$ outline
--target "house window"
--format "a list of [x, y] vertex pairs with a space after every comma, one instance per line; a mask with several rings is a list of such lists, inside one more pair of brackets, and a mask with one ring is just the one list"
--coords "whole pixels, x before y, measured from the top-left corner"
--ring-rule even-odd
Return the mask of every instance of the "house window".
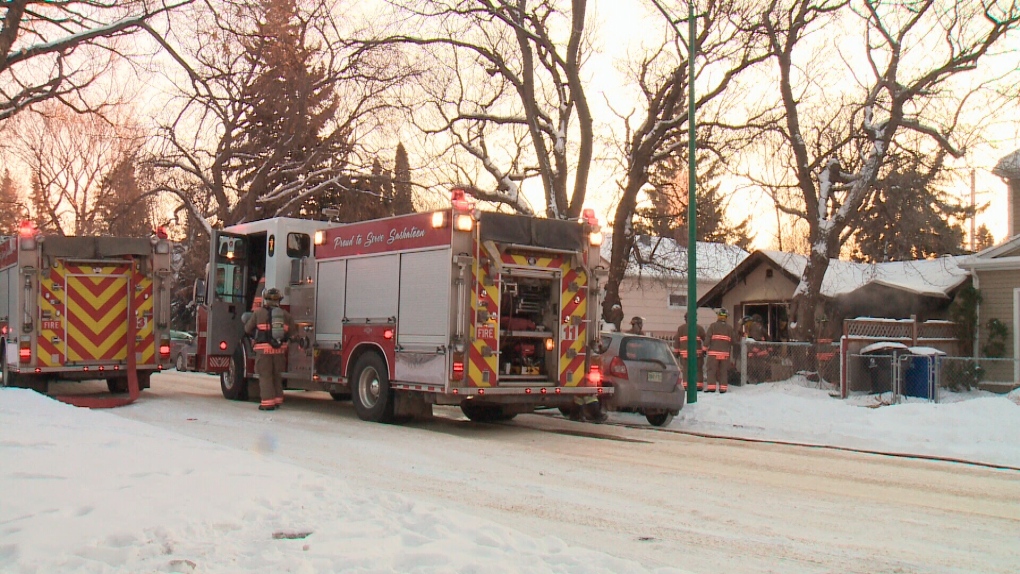
[[668, 305], [669, 308], [687, 308], [687, 297], [683, 295], [675, 294], [669, 294]]

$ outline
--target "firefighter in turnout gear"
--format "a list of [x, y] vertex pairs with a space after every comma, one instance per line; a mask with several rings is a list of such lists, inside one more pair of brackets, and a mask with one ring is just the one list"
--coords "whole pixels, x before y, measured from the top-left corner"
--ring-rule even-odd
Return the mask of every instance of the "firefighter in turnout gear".
[[728, 313], [725, 309], [720, 308], [717, 313], [718, 320], [707, 329], [706, 335], [708, 342], [706, 371], [707, 377], [705, 389], [707, 393], [717, 391], [721, 393], [728, 391], [728, 383], [729, 365], [734, 335], [733, 327], [727, 323]]
[[283, 404], [283, 373], [286, 367], [288, 342], [296, 329], [290, 313], [280, 307], [282, 295], [278, 288], [270, 288], [264, 293], [262, 305], [253, 312], [245, 324], [245, 332], [254, 338], [254, 349], [256, 353], [255, 368], [259, 381], [261, 402], [259, 410], [274, 410]]
[[631, 328], [626, 332], [630, 334], [644, 335], [643, 326], [643, 318], [639, 316], [636, 316], [631, 319]]
[[747, 341], [747, 351], [746, 355], [748, 364], [746, 370], [748, 382], [753, 383], [760, 383], [764, 378], [768, 363], [769, 350], [764, 344], [755, 344], [765, 342], [767, 337], [762, 317], [757, 314], [746, 316], [742, 322], [745, 341]]
[[[683, 376], [687, 378], [688, 338], [688, 314], [685, 314], [685, 323], [678, 328], [675, 343], [675, 349], [679, 358]], [[703, 374], [706, 333], [704, 328], [696, 324], [696, 343], [695, 347], [696, 351], [697, 371], [697, 390], [702, 391], [704, 387], [704, 378]]]

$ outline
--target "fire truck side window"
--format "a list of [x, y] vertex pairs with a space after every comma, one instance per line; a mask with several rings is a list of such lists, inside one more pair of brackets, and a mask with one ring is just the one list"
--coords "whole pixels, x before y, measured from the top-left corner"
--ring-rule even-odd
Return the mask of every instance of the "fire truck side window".
[[245, 258], [247, 254], [247, 247], [245, 239], [236, 237], [222, 236], [219, 239], [219, 245], [217, 251], [217, 260], [215, 282], [215, 291], [216, 295], [226, 301], [233, 301], [238, 302], [243, 300], [245, 288]]
[[311, 243], [309, 234], [299, 233], [288, 233], [287, 238], [287, 255], [292, 258], [297, 258], [308, 257], [310, 254]]

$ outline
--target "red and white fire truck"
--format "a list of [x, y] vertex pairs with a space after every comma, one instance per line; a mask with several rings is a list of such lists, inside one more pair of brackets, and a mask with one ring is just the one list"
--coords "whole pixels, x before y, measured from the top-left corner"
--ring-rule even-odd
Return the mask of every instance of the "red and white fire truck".
[[483, 212], [461, 190], [454, 190], [451, 209], [342, 225], [283, 218], [238, 225], [216, 233], [212, 240], [209, 286], [198, 314], [199, 352], [189, 361], [200, 370], [221, 375], [222, 392], [228, 399], [243, 400], [255, 391], [252, 347], [242, 331], [244, 313], [250, 310], [263, 286], [279, 288], [299, 328], [289, 346], [285, 388], [329, 391], [336, 400], [351, 398], [359, 418], [380, 422], [431, 414], [432, 405], [458, 405], [471, 420], [506, 420], [540, 406], [569, 407], [577, 397], [608, 394], [597, 371], [590, 372], [589, 349], [597, 338], [598, 283], [593, 268], [598, 265], [601, 234], [595, 215], [588, 210], [580, 222]]
[[[169, 361], [170, 273], [170, 244], [162, 233], [147, 239], [108, 237], [69, 237], [39, 234], [32, 223], [23, 223], [17, 236], [0, 240], [0, 373], [3, 385], [29, 387], [45, 393], [51, 380], [105, 379], [111, 393], [131, 392], [133, 401], [139, 389], [148, 387], [150, 376]], [[93, 401], [83, 398], [75, 403], [85, 406], [116, 406], [118, 401]]]

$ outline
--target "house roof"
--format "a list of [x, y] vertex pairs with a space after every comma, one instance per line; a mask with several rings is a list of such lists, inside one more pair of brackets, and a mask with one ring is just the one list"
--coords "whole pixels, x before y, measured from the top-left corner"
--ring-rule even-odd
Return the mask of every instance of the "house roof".
[[1020, 150], [1016, 150], [1010, 154], [1000, 159], [992, 171], [993, 174], [999, 177], [1007, 179], [1020, 179]]
[[[821, 296], [828, 298], [835, 298], [869, 287], [882, 286], [921, 296], [946, 299], [953, 290], [967, 280], [969, 273], [960, 266], [965, 256], [945, 256], [937, 259], [878, 263], [861, 263], [838, 260], [831, 260], [821, 285]], [[729, 290], [738, 280], [763, 263], [769, 263], [782, 271], [792, 282], [799, 282], [808, 261], [807, 257], [797, 254], [766, 250], [754, 252], [732, 271], [730, 275], [702, 297], [698, 304], [708, 304]]]
[[1020, 234], [998, 245], [987, 248], [966, 258], [960, 263], [961, 267], [969, 269], [1020, 269]]
[[[688, 252], [686, 247], [681, 245], [671, 238], [649, 236], [645, 235], [637, 238], [634, 244], [634, 249], [625, 271], [625, 276], [654, 275], [670, 274], [678, 278], [687, 276], [688, 264]], [[746, 251], [736, 246], [718, 243], [698, 242], [696, 246], [697, 268], [697, 280], [702, 281], [717, 281], [726, 276], [750, 255]], [[607, 261], [611, 259], [612, 235], [607, 234], [601, 248], [601, 256]]]

